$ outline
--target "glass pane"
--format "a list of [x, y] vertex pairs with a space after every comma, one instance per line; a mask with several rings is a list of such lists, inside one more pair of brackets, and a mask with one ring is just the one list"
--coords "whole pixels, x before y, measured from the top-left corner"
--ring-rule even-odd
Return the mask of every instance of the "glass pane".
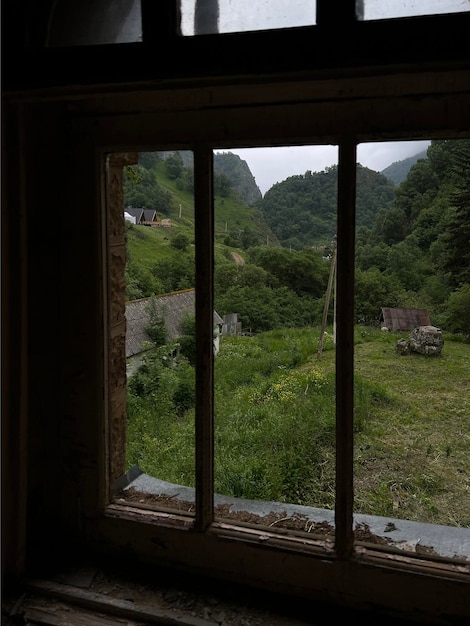
[[127, 423], [126, 469], [131, 470], [133, 480], [125, 492], [125, 498], [134, 502], [176, 509], [186, 513], [194, 513], [195, 460], [195, 277], [193, 153], [189, 151], [177, 152], [140, 152], [138, 165], [125, 168], [123, 218], [125, 222], [127, 254], [125, 284], [126, 292]]
[[192, 35], [252, 31], [283, 28], [314, 25], [316, 14], [316, 0], [280, 0], [274, 3], [270, 0], [263, 0], [256, 2], [248, 0], [181, 0], [182, 28], [182, 34], [188, 36]]
[[393, 0], [386, 2], [382, 0], [359, 0], [360, 5], [363, 6], [364, 20], [370, 20], [438, 14], [451, 13], [470, 11], [470, 4], [469, 0]]
[[91, 0], [86, 3], [86, 11], [82, 0], [59, 0], [55, 3], [51, 18], [48, 40], [48, 47], [69, 46], [80, 46], [142, 42], [142, 31], [141, 8], [140, 0], [115, 0], [111, 1]]
[[288, 529], [308, 534], [310, 538], [332, 540], [334, 529], [335, 479], [335, 358], [334, 287], [336, 218], [337, 146], [302, 146], [294, 147], [217, 151], [214, 156], [215, 184], [215, 265], [214, 295], [215, 307], [224, 321], [214, 365], [215, 371], [215, 515], [219, 518], [266, 527], [273, 532], [284, 532]]
[[381, 544], [418, 554], [432, 553], [447, 558], [470, 559], [470, 495], [468, 480], [470, 473], [470, 423], [468, 419], [468, 392], [470, 279], [468, 260], [470, 140], [414, 143], [361, 144], [358, 148], [358, 161], [362, 163], [373, 154], [389, 154], [389, 166], [376, 172], [358, 165], [357, 191], [355, 374], [355, 519], [357, 540]]

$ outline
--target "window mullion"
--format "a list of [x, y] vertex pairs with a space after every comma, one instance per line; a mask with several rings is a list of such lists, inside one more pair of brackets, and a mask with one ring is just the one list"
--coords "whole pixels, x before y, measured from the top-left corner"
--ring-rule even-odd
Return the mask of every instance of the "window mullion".
[[176, 38], [181, 32], [181, 23], [180, 0], [149, 0], [141, 0], [142, 38], [143, 44], [151, 46], [161, 45], [162, 40], [170, 40]]
[[333, 28], [353, 22], [362, 16], [362, 3], [355, 0], [317, 0], [316, 19], [316, 24], [320, 26], [329, 26]]
[[356, 182], [356, 142], [349, 138], [340, 142], [339, 149], [338, 184], [337, 264], [337, 326], [336, 359], [336, 501], [335, 509], [336, 549], [339, 558], [348, 558], [352, 552], [353, 546], [353, 438], [354, 384], [354, 279]]
[[196, 266], [196, 429], [196, 526], [201, 530], [205, 529], [212, 523], [214, 514], [213, 503], [214, 459], [213, 416], [213, 387], [214, 383], [213, 364], [213, 235], [214, 212], [213, 191], [213, 149], [203, 146], [195, 148], [194, 159], [195, 222]]

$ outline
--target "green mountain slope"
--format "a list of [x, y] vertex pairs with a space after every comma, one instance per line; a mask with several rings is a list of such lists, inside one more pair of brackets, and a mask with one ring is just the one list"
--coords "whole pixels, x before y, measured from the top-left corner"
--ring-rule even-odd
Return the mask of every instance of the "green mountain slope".
[[427, 154], [427, 150], [420, 152], [415, 155], [403, 160], [397, 161], [393, 163], [380, 172], [396, 185], [398, 185], [405, 180], [411, 167], [420, 159], [425, 159]]
[[[307, 172], [302, 175], [292, 176], [271, 188], [257, 205], [260, 209], [267, 223], [274, 232], [283, 246], [301, 250], [306, 246], [326, 245], [333, 239], [336, 233], [337, 193], [337, 166], [332, 166], [321, 172]], [[384, 175], [357, 164], [357, 200], [356, 213], [357, 227], [371, 228], [380, 209], [389, 209], [392, 205], [395, 194], [394, 186]]]
[[[173, 162], [174, 168], [168, 168], [167, 158], [175, 153], [166, 153], [167, 159], [161, 158], [161, 153], [140, 153], [138, 165], [126, 168], [124, 188], [125, 207], [156, 209], [159, 222], [164, 220], [169, 226], [149, 227], [126, 224], [127, 249], [128, 257], [126, 272], [127, 299], [131, 300], [148, 296], [154, 293], [162, 293], [194, 287], [194, 200], [192, 167], [185, 167], [184, 162], [190, 165], [191, 161], [185, 153], [179, 153], [182, 161]], [[233, 263], [233, 252], [245, 258], [245, 251], [252, 246], [266, 245], [280, 247], [279, 241], [264, 219], [258, 208], [248, 206], [243, 200], [239, 192], [233, 188], [227, 176], [220, 174], [216, 178], [214, 205], [215, 260], [219, 263]], [[187, 246], [177, 245], [176, 237], [186, 237]], [[237, 158], [232, 162], [238, 167]]]

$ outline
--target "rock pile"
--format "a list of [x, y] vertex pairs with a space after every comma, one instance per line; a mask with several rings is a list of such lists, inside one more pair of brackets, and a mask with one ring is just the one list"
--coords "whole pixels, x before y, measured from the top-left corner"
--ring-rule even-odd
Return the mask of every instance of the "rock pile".
[[421, 326], [412, 330], [408, 339], [399, 339], [396, 345], [396, 351], [402, 355], [406, 355], [414, 352], [428, 356], [438, 356], [441, 354], [444, 342], [441, 329], [434, 326]]

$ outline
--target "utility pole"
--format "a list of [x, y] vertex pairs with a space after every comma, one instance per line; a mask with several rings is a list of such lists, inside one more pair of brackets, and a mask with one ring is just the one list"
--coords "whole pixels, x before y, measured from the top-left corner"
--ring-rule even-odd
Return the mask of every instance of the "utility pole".
[[[333, 249], [332, 254], [331, 264], [326, 296], [323, 314], [322, 323], [320, 334], [319, 346], [317, 356], [320, 357], [323, 349], [324, 339], [324, 335], [327, 322], [327, 318], [331, 293], [333, 282], [336, 272], [336, 240], [335, 240]], [[335, 338], [334, 339], [336, 344], [336, 320], [335, 318], [333, 322]], [[336, 304], [334, 301], [334, 316], [336, 317]]]

